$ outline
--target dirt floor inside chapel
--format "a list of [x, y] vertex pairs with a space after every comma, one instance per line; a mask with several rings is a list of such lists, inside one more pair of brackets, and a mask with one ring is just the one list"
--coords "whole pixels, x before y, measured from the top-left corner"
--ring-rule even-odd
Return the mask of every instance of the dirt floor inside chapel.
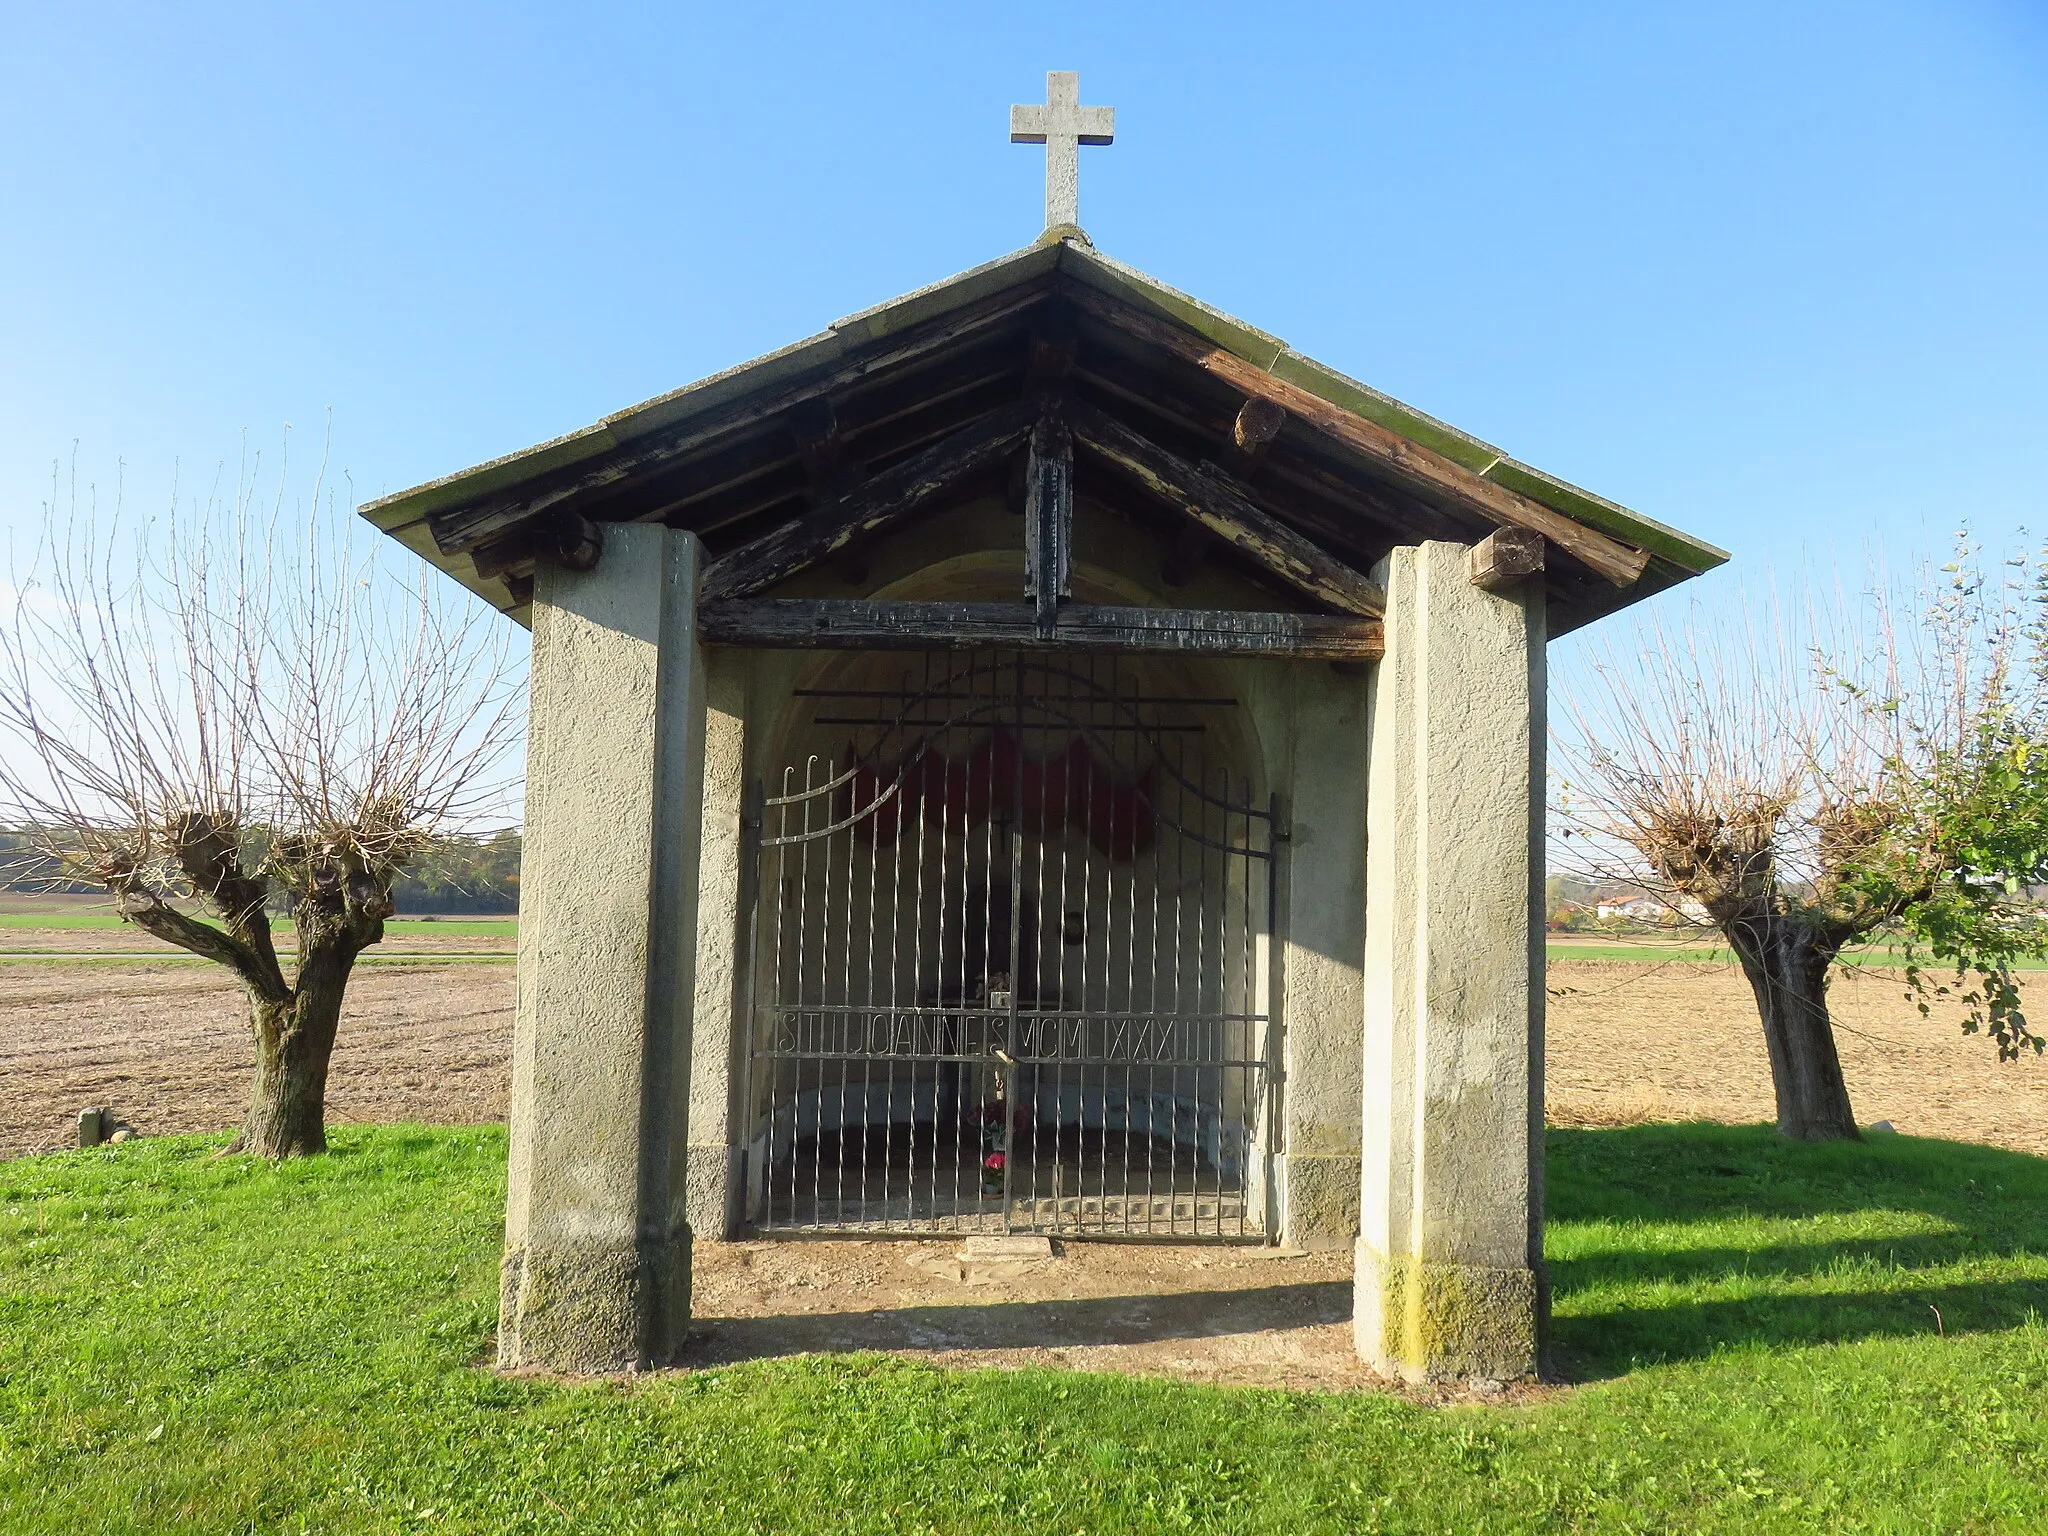
[[[971, 1253], [954, 1240], [703, 1244], [698, 1249], [693, 1355], [699, 1364], [811, 1350], [892, 1349], [949, 1364], [1046, 1364], [1238, 1383], [1340, 1388], [1370, 1384], [1349, 1349], [1349, 1254], [1073, 1242], [1048, 1259]], [[187, 963], [77, 960], [0, 965], [0, 1158], [70, 1145], [79, 1108], [105, 1103], [147, 1135], [219, 1129], [237, 1120], [252, 1064], [239, 994], [210, 967]], [[1768, 1070], [1751, 997], [1739, 973], [1728, 966], [1563, 961], [1550, 965], [1546, 1111], [1554, 1126], [1606, 1126], [1695, 1118], [1754, 1124], [1773, 1116]], [[367, 966], [357, 977], [329, 1088], [331, 1123], [478, 1123], [506, 1115], [513, 973], [503, 962]], [[1870, 971], [1833, 984], [1840, 1045], [1859, 1121], [2048, 1156], [2048, 1059], [2001, 1064], [1987, 1040], [1963, 1035], [1954, 1017], [1922, 1018], [1891, 974]]]

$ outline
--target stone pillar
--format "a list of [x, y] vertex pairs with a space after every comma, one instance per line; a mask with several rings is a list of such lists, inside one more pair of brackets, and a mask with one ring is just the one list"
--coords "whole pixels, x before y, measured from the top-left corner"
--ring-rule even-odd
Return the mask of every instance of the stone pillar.
[[1281, 975], [1284, 1070], [1282, 1103], [1282, 1241], [1309, 1250], [1351, 1247], [1359, 1234], [1361, 1049], [1365, 934], [1365, 683], [1319, 663], [1293, 668], [1288, 793], [1282, 802], [1291, 833], [1284, 849]]
[[684, 1188], [704, 683], [693, 617], [700, 551], [693, 535], [646, 524], [608, 527], [600, 563], [588, 573], [541, 566], [534, 601], [525, 839], [513, 1070], [507, 1244], [501, 1279], [500, 1365], [579, 1373], [631, 1369], [672, 1358], [688, 1323], [690, 1242]]
[[746, 845], [743, 835], [748, 657], [726, 649], [708, 652], [697, 914], [694, 1017], [689, 1106], [688, 1221], [696, 1237], [722, 1241], [732, 1236], [742, 1215], [743, 1183], [734, 1094], [742, 1076], [740, 1056], [748, 1041], [739, 1016], [743, 997], [737, 966], [747, 947], [738, 926], [745, 907], [744, 884], [753, 874], [742, 866]]
[[1381, 569], [1389, 596], [1386, 653], [1370, 685], [1362, 1199], [1353, 1314], [1358, 1351], [1368, 1363], [1411, 1379], [1526, 1376], [1536, 1370], [1540, 1311], [1540, 1085], [1530, 1070], [1541, 1054], [1540, 924], [1532, 924], [1540, 857], [1544, 601], [1540, 588], [1494, 595], [1470, 584], [1465, 546], [1431, 543], [1394, 550]]

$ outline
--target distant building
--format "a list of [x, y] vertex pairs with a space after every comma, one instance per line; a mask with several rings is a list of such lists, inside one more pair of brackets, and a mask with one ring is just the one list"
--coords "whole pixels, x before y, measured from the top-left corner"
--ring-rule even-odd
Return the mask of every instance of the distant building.
[[1711, 921], [1706, 908], [1696, 900], [1682, 897], [1668, 898], [1646, 894], [1637, 894], [1632, 896], [1612, 895], [1600, 899], [1595, 907], [1595, 916], [1602, 920], [1621, 920], [1645, 923], [1665, 923], [1675, 917], [1687, 922], [1704, 923]]

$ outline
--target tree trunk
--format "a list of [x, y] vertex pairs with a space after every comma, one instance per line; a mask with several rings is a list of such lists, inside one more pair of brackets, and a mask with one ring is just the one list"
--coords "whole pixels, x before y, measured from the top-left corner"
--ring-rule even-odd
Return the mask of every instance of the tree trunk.
[[1824, 928], [1774, 914], [1727, 923], [1724, 931], [1739, 958], [1756, 997], [1768, 1051], [1777, 1106], [1777, 1130], [1784, 1137], [1811, 1142], [1860, 1139], [1832, 1031], [1826, 993], [1829, 968], [1843, 943]]
[[275, 1159], [325, 1152], [324, 1101], [328, 1070], [353, 955], [314, 951], [305, 956], [296, 985], [284, 1002], [252, 995], [252, 1020], [258, 1066], [252, 1098], [241, 1132], [230, 1149]]

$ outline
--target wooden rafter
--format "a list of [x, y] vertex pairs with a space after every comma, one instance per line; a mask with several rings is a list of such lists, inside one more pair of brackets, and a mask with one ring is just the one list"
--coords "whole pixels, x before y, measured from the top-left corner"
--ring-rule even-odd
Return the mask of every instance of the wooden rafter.
[[1039, 413], [1036, 406], [1020, 402], [995, 410], [917, 454], [867, 478], [836, 499], [720, 558], [705, 569], [701, 591], [707, 601], [740, 597], [760, 591], [821, 562], [853, 542], [901, 520], [932, 497], [1003, 457], [1031, 431]]
[[[1385, 481], [1368, 482], [1363, 475], [1340, 476], [1305, 454], [1276, 452], [1271, 444], [1258, 458], [1263, 485], [1312, 498], [1327, 523], [1339, 528], [1355, 521], [1370, 527], [1369, 543], [1411, 542], [1417, 537], [1467, 543], [1474, 535], [1469, 516], [1457, 518]], [[1208, 412], [1187, 399], [1161, 394], [1157, 380], [1106, 347], [1091, 351], [1077, 369], [1077, 377], [1122, 408], [1119, 414], [1153, 437], [1152, 422], [1174, 435], [1207, 445], [1234, 436], [1235, 420], [1231, 414]], [[1290, 515], [1296, 498], [1290, 493]]]
[[585, 571], [595, 568], [603, 549], [603, 526], [572, 511], [559, 511], [509, 538], [473, 551], [470, 558], [478, 576], [485, 579], [530, 576], [537, 561], [546, 560], [570, 570]]
[[815, 501], [822, 503], [840, 492], [858, 470], [849, 462], [845, 435], [842, 431], [834, 405], [828, 396], [802, 402], [789, 412], [789, 422], [792, 439]]
[[655, 432], [609, 451], [540, 488], [529, 486], [431, 514], [427, 521], [438, 548], [447, 555], [464, 553], [499, 539], [556, 506], [623, 483], [735, 433], [773, 421], [798, 404], [845, 389], [869, 377], [931, 355], [986, 330], [1043, 298], [1045, 284], [1030, 284], [966, 306], [926, 325], [910, 328], [887, 344], [865, 349], [838, 366], [747, 398], [729, 408], [693, 418], [677, 429]]
[[1050, 634], [1060, 603], [1071, 595], [1074, 493], [1072, 436], [1063, 418], [1049, 408], [1041, 414], [1031, 433], [1026, 465], [1025, 514], [1025, 594], [1033, 606], [1041, 630]]
[[[659, 520], [690, 528], [711, 542], [731, 545], [724, 532], [781, 508], [786, 521], [819, 504], [818, 488], [792, 446], [786, 430], [756, 435], [748, 455], [720, 455], [724, 466], [703, 474], [673, 473], [648, 478], [583, 502], [592, 516], [604, 521]], [[869, 471], [911, 456], [1014, 397], [1014, 377], [1008, 390], [983, 391], [989, 398], [957, 414], [896, 412], [878, 428], [855, 415], [857, 399], [834, 411], [848, 456]]]
[[1473, 584], [1487, 591], [1504, 592], [1544, 572], [1546, 564], [1545, 543], [1541, 536], [1525, 529], [1501, 528], [1472, 548], [1469, 558], [1469, 574]]
[[1430, 490], [1499, 525], [1530, 529], [1546, 537], [1620, 588], [1635, 584], [1651, 556], [1547, 508], [1405, 437], [1285, 381], [1213, 343], [1178, 326], [1079, 285], [1068, 295], [1071, 301], [1096, 318], [1209, 372], [1246, 396], [1266, 399], [1344, 446], [1382, 464], [1408, 483]]
[[1063, 312], [1052, 317], [1033, 334], [1028, 347], [1025, 370], [1025, 388], [1028, 395], [1043, 396], [1058, 389], [1072, 372], [1078, 352], [1078, 336]]
[[1192, 463], [1150, 441], [1103, 412], [1081, 401], [1070, 403], [1069, 415], [1077, 440], [1286, 583], [1315, 600], [1354, 614], [1376, 618], [1385, 612], [1385, 594], [1375, 583], [1259, 508], [1244, 484], [1215, 465]]
[[[826, 397], [803, 403], [790, 412], [791, 433], [806, 477], [810, 507], [819, 508], [845, 494], [862, 478], [863, 468], [850, 454], [846, 437], [831, 399]], [[851, 584], [864, 583], [868, 573], [865, 553], [858, 545], [850, 545], [838, 551], [831, 562], [836, 573]]]
[[1158, 653], [1203, 653], [1339, 661], [1373, 661], [1383, 655], [1383, 625], [1372, 619], [1284, 613], [1074, 605], [1062, 605], [1050, 632], [1041, 628], [1034, 608], [1022, 603], [800, 599], [742, 599], [705, 602], [698, 611], [699, 630], [708, 643], [763, 648], [838, 649], [890, 649], [1057, 648]]

